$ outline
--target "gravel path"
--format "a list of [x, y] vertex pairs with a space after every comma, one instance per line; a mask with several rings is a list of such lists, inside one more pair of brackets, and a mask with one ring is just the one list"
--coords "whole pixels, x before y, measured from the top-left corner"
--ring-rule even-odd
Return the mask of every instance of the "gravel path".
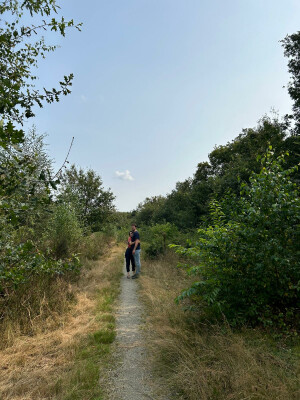
[[121, 280], [121, 291], [117, 313], [117, 332], [115, 352], [115, 367], [111, 372], [109, 388], [110, 396], [110, 400], [168, 400], [170, 397], [161, 397], [156, 394], [155, 385], [151, 376], [150, 368], [146, 353], [145, 342], [142, 327], [144, 323], [143, 318], [143, 307], [138, 297], [138, 280], [127, 279], [125, 273]]

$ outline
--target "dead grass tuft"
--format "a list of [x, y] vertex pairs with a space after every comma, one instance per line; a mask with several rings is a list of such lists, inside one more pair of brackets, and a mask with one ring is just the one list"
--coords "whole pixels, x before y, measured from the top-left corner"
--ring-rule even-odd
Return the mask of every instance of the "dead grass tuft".
[[148, 310], [149, 353], [153, 356], [152, 360], [157, 379], [161, 379], [162, 383], [167, 381], [173, 393], [174, 398], [197, 400], [214, 400], [218, 399], [227, 400], [255, 399], [260, 400], [288, 400], [298, 399], [300, 395], [299, 380], [299, 346], [288, 344], [283, 341], [277, 342], [271, 337], [258, 330], [245, 329], [239, 332], [232, 332], [228, 326], [222, 325], [199, 324], [192, 313], [183, 311], [182, 307], [175, 304], [174, 300], [183, 288], [187, 287], [191, 278], [187, 278], [182, 271], [177, 270], [175, 256], [169, 255], [167, 259], [156, 262], [143, 262], [143, 269], [145, 274], [141, 279], [142, 287], [141, 291]]

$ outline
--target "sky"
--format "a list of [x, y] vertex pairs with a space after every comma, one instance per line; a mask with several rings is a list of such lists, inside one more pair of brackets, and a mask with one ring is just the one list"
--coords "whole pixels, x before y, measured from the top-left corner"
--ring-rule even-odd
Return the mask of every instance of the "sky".
[[36, 117], [27, 122], [27, 129], [34, 123], [38, 133], [47, 133], [48, 150], [58, 168], [64, 160], [73, 135], [75, 139], [68, 161], [84, 168], [91, 168], [101, 175], [105, 188], [110, 187], [116, 197], [115, 205], [119, 211], [130, 211], [146, 198], [171, 192], [176, 183], [193, 175], [199, 162], [205, 161], [215, 145], [222, 145], [234, 139], [243, 129], [255, 126], [260, 118], [274, 109], [282, 115], [291, 111], [291, 102], [285, 87], [289, 79], [287, 64], [280, 42], [286, 35], [300, 30], [300, 1], [295, 0], [110, 0], [67, 0], [59, 2], [63, 16], [83, 23], [82, 32], [70, 30], [65, 38], [50, 35], [49, 39], [60, 47], [39, 65], [39, 85], [51, 88], [64, 76], [72, 72], [75, 76], [71, 95], [62, 98], [60, 102], [36, 110]]

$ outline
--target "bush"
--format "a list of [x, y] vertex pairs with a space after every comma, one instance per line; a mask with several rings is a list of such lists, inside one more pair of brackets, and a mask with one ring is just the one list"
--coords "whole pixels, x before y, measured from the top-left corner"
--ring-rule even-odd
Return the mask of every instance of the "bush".
[[48, 240], [50, 241], [50, 247], [54, 254], [57, 259], [61, 258], [68, 257], [74, 252], [77, 252], [79, 244], [82, 239], [83, 234], [82, 229], [79, 222], [74, 209], [69, 205], [59, 204], [54, 206], [53, 210], [53, 214], [48, 227], [46, 235]]
[[49, 254], [44, 254], [38, 249], [34, 243], [30, 241], [17, 245], [15, 243], [7, 241], [5, 246], [1, 253], [0, 272], [0, 294], [4, 292], [7, 296], [11, 290], [15, 290], [19, 286], [27, 282], [34, 276], [50, 276], [62, 275], [71, 272], [79, 273], [80, 268], [80, 263], [78, 258], [74, 255], [66, 260], [56, 260], [50, 257]]
[[215, 315], [223, 314], [233, 324], [249, 323], [253, 324], [276, 325], [283, 329], [299, 323], [300, 260], [299, 243], [300, 201], [297, 187], [290, 179], [290, 175], [297, 167], [283, 171], [284, 156], [274, 159], [270, 148], [263, 160], [261, 173], [251, 175], [250, 185], [242, 185], [241, 199], [228, 195], [221, 203], [213, 202], [211, 206], [211, 213], [214, 225], [198, 231], [199, 238], [195, 246], [189, 249], [175, 245], [177, 252], [183, 254], [196, 261], [196, 266], [186, 266], [188, 273], [197, 275], [201, 278], [178, 297], [177, 301], [189, 297], [196, 305], [200, 304]]
[[103, 255], [108, 245], [107, 238], [106, 240], [106, 235], [102, 232], [95, 232], [83, 238], [83, 239], [79, 248], [79, 250], [82, 256], [85, 257], [90, 260], [96, 260], [102, 255]]
[[165, 253], [167, 249], [169, 244], [175, 241], [178, 241], [179, 236], [179, 232], [176, 226], [169, 223], [164, 224], [157, 224], [149, 228], [145, 231], [144, 240], [146, 244], [145, 247], [145, 256], [150, 259], [154, 259], [161, 255]]

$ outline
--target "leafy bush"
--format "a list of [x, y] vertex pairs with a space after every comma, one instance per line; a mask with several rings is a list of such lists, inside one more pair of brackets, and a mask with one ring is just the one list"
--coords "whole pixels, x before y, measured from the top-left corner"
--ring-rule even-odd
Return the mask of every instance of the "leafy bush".
[[299, 320], [300, 262], [299, 252], [300, 232], [299, 228], [300, 216], [300, 202], [298, 189], [289, 177], [298, 167], [283, 171], [284, 156], [274, 159], [271, 146], [262, 161], [262, 168], [259, 174], [252, 174], [249, 185], [243, 184], [240, 199], [229, 194], [220, 204], [216, 201], [211, 204], [211, 213], [214, 224], [207, 228], [198, 230], [199, 239], [191, 249], [175, 246], [177, 252], [186, 256], [193, 260], [196, 266], [186, 265], [188, 273], [197, 275], [201, 278], [178, 297], [177, 301], [188, 297], [197, 305], [205, 306], [216, 315], [223, 314], [233, 325], [249, 322], [253, 324], [276, 325], [282, 328], [297, 324]]
[[47, 228], [47, 237], [50, 242], [50, 246], [56, 258], [69, 257], [72, 253], [77, 251], [79, 245], [82, 238], [82, 230], [79, 222], [75, 212], [72, 206], [64, 204], [57, 204], [59, 205], [54, 205], [52, 218], [50, 218], [49, 225]]
[[169, 223], [164, 224], [157, 224], [153, 226], [148, 228], [145, 232], [144, 237], [145, 245], [146, 243], [145, 250], [145, 254], [147, 258], [151, 259], [155, 259], [160, 255], [165, 253], [169, 244], [173, 242], [178, 240], [179, 232], [176, 226]]
[[78, 258], [74, 256], [66, 260], [57, 260], [40, 251], [34, 243], [30, 241], [16, 245], [13, 241], [13, 236], [9, 237], [5, 236], [5, 241], [3, 237], [0, 238], [1, 253], [0, 262], [0, 292], [3, 294], [8, 295], [10, 291], [18, 288], [18, 286], [27, 282], [34, 276], [39, 276], [46, 275], [51, 276], [62, 275], [68, 272], [78, 272], [80, 268], [80, 263]]

